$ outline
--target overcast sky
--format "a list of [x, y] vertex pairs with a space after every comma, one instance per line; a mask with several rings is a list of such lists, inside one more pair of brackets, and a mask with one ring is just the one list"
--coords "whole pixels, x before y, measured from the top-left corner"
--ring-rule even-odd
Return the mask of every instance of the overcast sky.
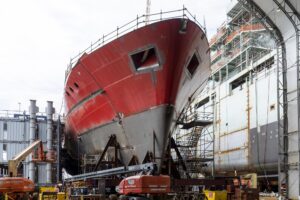
[[[41, 112], [45, 112], [46, 100], [52, 100], [58, 113], [62, 102], [65, 70], [71, 57], [75, 56], [78, 52], [84, 49], [103, 35], [113, 30], [136, 17], [145, 13], [146, 5], [146, 0], [58, 0], [28, 0], [24, 1], [20, 0], [0, 0], [0, 70], [0, 89], [1, 93], [0, 98], [0, 110], [18, 110], [21, 102], [21, 110], [28, 110], [29, 103], [29, 99], [36, 99]], [[151, 12], [155, 12], [179, 9], [184, 5], [202, 23], [204, 15], [209, 38], [213, 34], [221, 23], [226, 20], [226, 13], [230, 0], [151, 0]]]

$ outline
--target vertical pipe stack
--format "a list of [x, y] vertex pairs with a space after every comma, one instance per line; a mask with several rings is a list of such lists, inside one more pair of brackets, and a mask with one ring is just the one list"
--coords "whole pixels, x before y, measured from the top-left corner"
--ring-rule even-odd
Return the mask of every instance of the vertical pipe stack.
[[61, 161], [60, 155], [61, 147], [61, 127], [60, 116], [58, 116], [56, 132], [57, 136], [57, 147], [56, 151], [57, 155], [56, 161], [57, 159], [57, 182], [61, 182], [62, 180], [62, 175], [61, 171], [62, 172], [60, 163]]
[[[47, 114], [47, 141], [48, 159], [52, 159], [53, 151], [52, 147], [53, 133], [53, 112], [54, 114], [53, 102], [51, 101], [47, 101], [46, 116]], [[50, 162], [49, 161], [46, 165], [46, 181], [47, 183], [51, 183], [52, 181], [52, 167]]]
[[[30, 115], [30, 131], [29, 136], [30, 144], [34, 142], [36, 138], [36, 126], [37, 128], [36, 119], [36, 114], [38, 111], [38, 107], [36, 105], [36, 100], [30, 100], [30, 105], [29, 109]], [[29, 179], [33, 181], [35, 181], [35, 166], [30, 157], [29, 164]]]

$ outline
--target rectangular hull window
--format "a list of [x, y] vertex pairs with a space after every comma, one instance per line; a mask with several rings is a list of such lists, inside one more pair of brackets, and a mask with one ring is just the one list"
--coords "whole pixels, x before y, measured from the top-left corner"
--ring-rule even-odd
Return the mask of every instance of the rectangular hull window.
[[200, 64], [200, 60], [196, 54], [197, 53], [194, 53], [187, 66], [187, 69], [190, 75], [193, 76], [197, 69]]
[[241, 91], [243, 88], [243, 84], [245, 84], [248, 78], [249, 74], [249, 72], [236, 79], [230, 83], [230, 89], [229, 87], [231, 94], [233, 90], [237, 88], [240, 88]]
[[157, 53], [155, 48], [153, 47], [147, 49], [131, 54], [131, 57], [130, 55], [133, 64], [136, 71], [141, 71], [148, 70], [156, 68], [158, 68], [160, 65]]

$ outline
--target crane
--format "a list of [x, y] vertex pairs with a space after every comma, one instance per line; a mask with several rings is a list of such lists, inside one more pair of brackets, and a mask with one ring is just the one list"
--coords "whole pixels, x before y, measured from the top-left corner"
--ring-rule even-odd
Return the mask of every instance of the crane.
[[18, 154], [12, 158], [12, 159], [8, 161], [8, 173], [10, 177], [15, 177], [17, 176], [17, 172], [19, 164], [31, 153], [32, 153], [34, 149], [38, 146], [42, 149], [42, 144], [41, 140], [38, 140], [32, 143], [26, 148]]
[[8, 162], [8, 171], [9, 177], [1, 177], [0, 180], [0, 193], [4, 193], [5, 195], [12, 194], [29, 192], [33, 192], [35, 187], [33, 181], [23, 177], [17, 177], [17, 173], [19, 164], [31, 153], [38, 147], [39, 149], [39, 154], [41, 155], [38, 155], [40, 160], [45, 160], [45, 158], [43, 154], [43, 145], [41, 141], [42, 140], [37, 140], [29, 145], [29, 146], [15, 156], [10, 160]]
[[145, 22], [146, 26], [148, 23], [150, 18], [150, 14], [151, 0], [147, 0], [146, 5], [146, 9]]

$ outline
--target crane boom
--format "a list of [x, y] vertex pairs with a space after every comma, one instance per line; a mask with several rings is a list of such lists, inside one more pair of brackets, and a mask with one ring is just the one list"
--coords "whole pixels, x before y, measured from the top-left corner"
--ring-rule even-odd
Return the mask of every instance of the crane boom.
[[147, 0], [146, 9], [145, 23], [148, 24], [150, 18], [150, 14], [151, 0]]
[[8, 162], [8, 171], [10, 176], [16, 177], [17, 175], [17, 170], [18, 166], [22, 160], [24, 160], [29, 154], [33, 152], [34, 149], [38, 146], [42, 144], [41, 141], [42, 140], [38, 140], [32, 143], [26, 148], [15, 156], [10, 160]]

